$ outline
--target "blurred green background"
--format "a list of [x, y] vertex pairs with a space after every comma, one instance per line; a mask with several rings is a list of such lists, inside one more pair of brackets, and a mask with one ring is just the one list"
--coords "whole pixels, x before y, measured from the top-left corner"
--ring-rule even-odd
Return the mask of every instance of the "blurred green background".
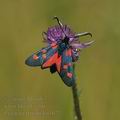
[[[60, 78], [57, 74], [51, 75], [49, 70], [42, 70], [38, 67], [39, 68], [33, 68], [29, 67], [24, 64], [25, 59], [32, 53], [45, 45], [42, 41], [42, 37], [41, 33], [47, 30], [48, 26], [54, 25], [57, 23], [51, 19], [56, 15], [66, 24], [70, 25], [72, 29], [76, 32], [82, 32], [87, 31], [93, 33], [93, 38], [95, 42], [92, 46], [82, 51], [80, 60], [76, 64], [76, 71], [78, 87], [80, 91], [80, 99], [81, 109], [84, 120], [120, 120], [120, 52], [120, 1], [116, 0], [99, 0], [101, 1], [93, 0], [59, 0], [61, 1], [53, 0], [0, 0], [0, 119], [3, 120], [73, 120], [74, 113], [71, 89], [63, 84]], [[82, 41], [91, 39], [89, 37], [82, 39]], [[39, 116], [35, 113], [40, 112]], [[35, 114], [31, 114], [28, 112], [32, 112]], [[26, 112], [30, 114], [28, 116]]]

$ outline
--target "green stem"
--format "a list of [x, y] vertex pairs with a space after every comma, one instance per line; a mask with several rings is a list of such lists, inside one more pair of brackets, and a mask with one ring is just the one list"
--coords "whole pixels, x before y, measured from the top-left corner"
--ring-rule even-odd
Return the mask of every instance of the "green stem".
[[[78, 120], [82, 120], [82, 117], [80, 107], [79, 100], [77, 87], [76, 80], [75, 81], [75, 82], [73, 86], [72, 85], [72, 90], [74, 103], [75, 114], [75, 118]], [[73, 64], [73, 66], [75, 70], [75, 66]], [[75, 72], [74, 71], [74, 73], [75, 73]]]

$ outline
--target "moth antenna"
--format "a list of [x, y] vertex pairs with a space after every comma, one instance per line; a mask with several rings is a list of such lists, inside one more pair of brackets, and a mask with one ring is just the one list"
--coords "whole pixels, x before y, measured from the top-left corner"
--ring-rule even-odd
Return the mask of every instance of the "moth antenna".
[[62, 26], [63, 28], [63, 25], [57, 16], [54, 16], [53, 20], [54, 19], [58, 20], [57, 21], [61, 28]]
[[79, 33], [75, 35], [75, 38], [77, 38], [81, 36], [85, 36], [88, 35], [92, 37], [92, 34], [89, 32], [82, 32], [84, 33]]
[[56, 19], [61, 29], [65, 36], [66, 37], [67, 37], [63, 29], [63, 25], [57, 16], [54, 16], [53, 19]]

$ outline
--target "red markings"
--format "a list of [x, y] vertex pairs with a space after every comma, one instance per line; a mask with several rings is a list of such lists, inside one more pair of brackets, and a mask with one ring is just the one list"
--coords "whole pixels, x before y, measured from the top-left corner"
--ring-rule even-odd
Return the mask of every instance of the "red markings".
[[68, 68], [68, 65], [64, 65], [63, 68], [66, 69]]
[[51, 47], [54, 49], [58, 47], [56, 42], [55, 42], [51, 44]]
[[37, 55], [33, 55], [33, 59], [36, 60], [39, 58]]
[[72, 66], [72, 63], [68, 63], [68, 66]]
[[60, 72], [61, 64], [61, 55], [56, 61], [56, 63], [57, 71]]
[[54, 47], [56, 44], [56, 42], [53, 42], [51, 45], [51, 47]]
[[47, 52], [44, 48], [43, 50], [40, 51], [43, 53], [43, 54]]
[[72, 64], [70, 63], [66, 64], [63, 66], [63, 69], [67, 69], [69, 67], [67, 66], [72, 66]]
[[71, 56], [72, 55], [71, 51], [72, 53], [71, 49], [68, 49], [66, 52], [66, 56]]
[[46, 54], [43, 54], [42, 57], [44, 59], [46, 59]]
[[69, 73], [68, 71], [67, 76], [70, 78], [72, 78], [72, 73]]
[[55, 49], [59, 46], [56, 46], [58, 45], [54, 46], [51, 48]]
[[56, 61], [58, 57], [58, 53], [56, 53], [48, 59], [42, 66], [44, 68], [45, 67], [49, 67], [56, 62]]
[[44, 68], [49, 67], [55, 63], [57, 68], [57, 71], [60, 72], [61, 64], [61, 57], [62, 56], [58, 57], [58, 52], [56, 53], [47, 60], [42, 66]]

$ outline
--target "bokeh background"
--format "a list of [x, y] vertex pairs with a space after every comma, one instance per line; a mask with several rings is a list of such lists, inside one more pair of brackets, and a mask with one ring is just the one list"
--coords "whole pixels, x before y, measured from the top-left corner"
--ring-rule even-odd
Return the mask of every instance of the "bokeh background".
[[[3, 120], [74, 120], [74, 115], [73, 102], [72, 97], [71, 88], [64, 85], [60, 78], [57, 74], [51, 75], [49, 70], [42, 70], [38, 67], [34, 68], [29, 67], [24, 64], [25, 59], [32, 53], [44, 46], [43, 39], [41, 33], [47, 30], [48, 26], [52, 26], [58, 23], [52, 20], [52, 17], [56, 15], [64, 22], [62, 23], [68, 24], [76, 32], [82, 32], [87, 31], [93, 33], [93, 38], [95, 42], [92, 46], [82, 51], [80, 59], [76, 64], [76, 68], [77, 82], [80, 93], [80, 102], [82, 114], [84, 120], [120, 120], [120, 49], [120, 1], [116, 0], [70, 0], [0, 0], [0, 119]], [[85, 37], [80, 40], [85, 41], [92, 38]]]

